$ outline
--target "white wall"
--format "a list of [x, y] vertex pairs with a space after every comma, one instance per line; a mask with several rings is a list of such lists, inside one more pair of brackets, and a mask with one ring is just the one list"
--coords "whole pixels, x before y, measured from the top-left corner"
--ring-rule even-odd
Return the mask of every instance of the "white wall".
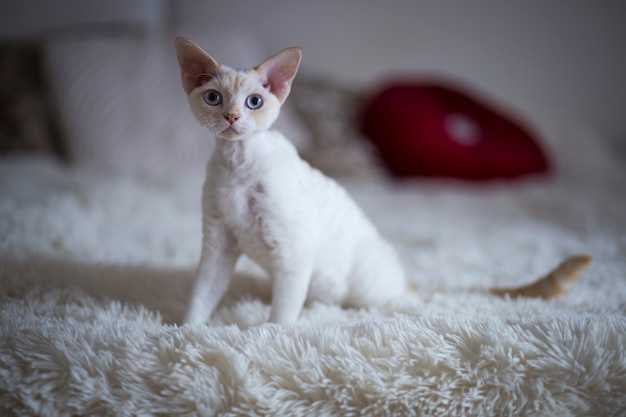
[[[589, 1], [581, 0], [531, 0], [512, 2], [496, 0], [452, 1], [404, 1], [324, 0], [310, 1], [253, 0], [223, 1], [172, 0], [176, 10], [172, 19], [177, 30], [184, 33], [201, 31], [214, 32], [236, 29], [253, 35], [270, 53], [291, 45], [304, 46], [303, 70], [358, 82], [371, 81], [394, 74], [423, 74], [427, 72], [443, 72], [469, 82], [530, 116], [535, 112], [548, 111], [589, 123], [607, 137], [626, 145], [626, 2], [618, 0]], [[202, 45], [211, 53], [211, 42]]]
[[164, 23], [167, 3], [163, 0], [1, 0], [0, 5], [0, 40], [30, 38], [62, 34], [79, 31], [87, 32], [95, 27], [102, 27], [110, 26], [135, 28], [144, 31], [159, 31]]

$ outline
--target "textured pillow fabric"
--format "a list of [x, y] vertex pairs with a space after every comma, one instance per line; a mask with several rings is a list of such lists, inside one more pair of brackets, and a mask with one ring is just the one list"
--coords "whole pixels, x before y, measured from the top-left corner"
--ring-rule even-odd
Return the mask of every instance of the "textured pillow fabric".
[[8, 42], [0, 44], [0, 153], [51, 153], [63, 159], [67, 158], [55, 121], [42, 66], [42, 45], [37, 42]]
[[342, 83], [327, 77], [317, 77], [304, 73], [299, 73], [292, 87], [288, 102], [292, 106], [296, 119], [309, 135], [301, 150], [301, 156], [316, 168], [333, 177], [371, 176], [380, 174], [382, 169], [371, 148], [371, 144], [364, 140], [358, 129], [358, 109], [364, 94], [356, 87]]
[[484, 180], [496, 178], [511, 178], [548, 171], [548, 161], [534, 136], [517, 121], [458, 88], [441, 83], [406, 83], [388, 85], [369, 99], [361, 115], [361, 129], [377, 149], [382, 160], [391, 173], [400, 177], [424, 176], [429, 177], [449, 177], [476, 180]]

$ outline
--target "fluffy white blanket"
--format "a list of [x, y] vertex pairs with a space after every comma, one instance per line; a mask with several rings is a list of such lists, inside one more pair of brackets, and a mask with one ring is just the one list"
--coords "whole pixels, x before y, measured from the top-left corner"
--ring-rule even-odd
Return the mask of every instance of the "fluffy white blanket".
[[[230, 295], [207, 326], [180, 326], [201, 242], [198, 181], [164, 184], [87, 169], [64, 169], [45, 159], [3, 159], [0, 168], [0, 413], [4, 415], [419, 415], [597, 415], [626, 415], [626, 198], [624, 177], [614, 176], [599, 182], [538, 181], [480, 186], [430, 182], [397, 185], [357, 181], [346, 185], [400, 252], [411, 280], [418, 289], [383, 308], [357, 311], [322, 305], [309, 305], [296, 326], [263, 325], [269, 313], [266, 281], [250, 263], [243, 262]], [[586, 252], [595, 258], [591, 266], [566, 296], [548, 301], [532, 299], [504, 300], [479, 290], [494, 285], [523, 284], [541, 275], [567, 255]]]

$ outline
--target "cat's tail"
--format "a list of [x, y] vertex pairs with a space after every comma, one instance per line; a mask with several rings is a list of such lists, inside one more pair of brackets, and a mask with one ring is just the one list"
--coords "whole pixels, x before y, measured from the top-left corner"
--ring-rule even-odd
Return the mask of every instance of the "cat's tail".
[[567, 290], [570, 284], [576, 280], [581, 272], [589, 265], [592, 259], [590, 255], [575, 255], [566, 259], [544, 276], [532, 283], [526, 286], [510, 288], [493, 288], [489, 290], [489, 293], [503, 297], [508, 296], [512, 298], [523, 297], [539, 297], [546, 299], [564, 294]]

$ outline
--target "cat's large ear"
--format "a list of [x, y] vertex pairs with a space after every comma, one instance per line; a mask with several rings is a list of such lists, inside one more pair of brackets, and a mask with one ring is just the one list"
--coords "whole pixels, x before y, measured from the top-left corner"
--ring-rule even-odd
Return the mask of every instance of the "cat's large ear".
[[290, 91], [292, 82], [299, 66], [302, 54], [300, 47], [292, 47], [283, 50], [274, 55], [253, 69], [261, 76], [263, 84], [267, 88], [278, 98], [281, 103], [286, 99]]
[[188, 95], [194, 89], [204, 83], [215, 75], [220, 64], [195, 43], [189, 39], [179, 36], [175, 41], [177, 56], [181, 71], [182, 84], [185, 91]]

